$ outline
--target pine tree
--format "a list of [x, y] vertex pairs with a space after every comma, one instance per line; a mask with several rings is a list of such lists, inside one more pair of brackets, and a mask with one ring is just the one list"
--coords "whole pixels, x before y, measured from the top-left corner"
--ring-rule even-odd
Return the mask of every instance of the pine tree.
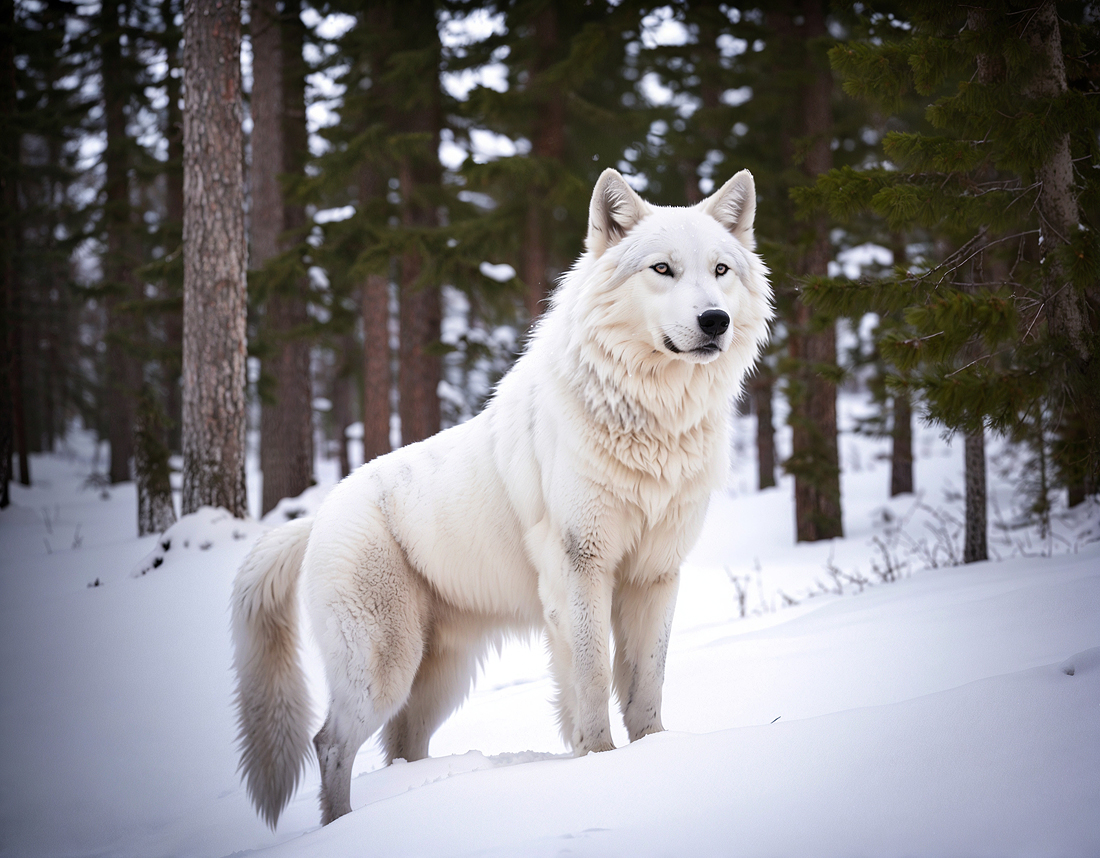
[[356, 17], [356, 23], [329, 46], [328, 66], [336, 82], [344, 87], [344, 95], [338, 107], [339, 123], [319, 131], [330, 147], [317, 161], [317, 177], [306, 193], [316, 206], [354, 206], [353, 216], [321, 225], [323, 241], [314, 256], [327, 271], [332, 299], [332, 323], [345, 346], [352, 346], [356, 319], [361, 319], [362, 351], [344, 355], [345, 365], [359, 364], [363, 452], [365, 462], [390, 451], [391, 391], [394, 386], [394, 358], [390, 346], [390, 280], [398, 250], [392, 225], [400, 220], [396, 204], [392, 201], [389, 182], [397, 177], [390, 144], [389, 83], [384, 77], [391, 48], [389, 6], [375, 3], [365, 10], [350, 2], [339, 10]]
[[183, 444], [184, 462], [182, 511], [187, 515], [205, 504], [224, 507], [237, 518], [248, 514], [245, 487], [245, 414], [246, 300], [241, 109], [240, 6], [232, 0], [212, 10], [196, 0], [186, 0], [184, 8], [184, 189]]
[[137, 270], [141, 263], [137, 215], [132, 206], [131, 172], [134, 165], [135, 147], [128, 130], [136, 87], [142, 72], [133, 54], [134, 30], [129, 19], [133, 11], [132, 3], [101, 5], [98, 21], [105, 130], [103, 210], [105, 247], [102, 257], [103, 278], [98, 290], [107, 312], [105, 407], [111, 453], [109, 476], [112, 484], [130, 480], [136, 422], [136, 401], [141, 382], [141, 365], [134, 351], [135, 328], [134, 303], [141, 300], [142, 292]]
[[430, 267], [425, 264], [427, 249], [419, 238], [439, 225], [437, 217], [441, 176], [438, 154], [442, 118], [439, 81], [440, 45], [433, 2], [419, 0], [400, 4], [391, 17], [394, 46], [388, 58], [386, 77], [390, 91], [400, 93], [399, 100], [392, 103], [392, 125], [407, 141], [397, 159], [398, 187], [401, 195], [400, 220], [410, 239], [400, 257], [399, 304], [400, 334], [398, 381], [402, 444], [419, 441], [437, 432], [442, 426], [438, 390], [442, 369], [438, 347], [442, 310], [439, 284], [430, 275]]
[[[668, 14], [683, 25], [689, 38], [685, 44], [653, 44], [638, 53], [627, 72], [636, 81], [655, 75], [670, 94], [666, 105], [653, 105], [638, 111], [649, 123], [647, 138], [626, 152], [631, 166], [647, 180], [646, 196], [662, 204], [681, 205], [698, 203], [722, 176], [746, 166], [754, 172], [761, 200], [767, 200], [772, 179], [783, 170], [776, 157], [776, 133], [765, 113], [772, 118], [780, 113], [755, 107], [769, 100], [766, 87], [750, 87], [759, 82], [758, 57], [750, 57], [748, 47], [772, 38], [760, 12], [742, 14], [739, 10], [700, 2], [682, 2], [652, 10], [642, 21], [644, 27], [655, 27]], [[787, 343], [777, 330], [747, 383], [749, 402], [757, 420], [756, 437], [758, 489], [775, 487], [777, 462], [773, 408], [779, 355]], [[783, 268], [774, 263], [788, 254], [778, 250], [790, 221], [775, 214], [775, 207], [766, 204], [758, 210], [763, 253], [770, 259], [776, 282], [783, 281]], [[769, 128], [759, 134], [769, 143], [756, 151], [746, 119]], [[641, 91], [627, 99], [636, 104], [645, 97]]]
[[158, 396], [151, 386], [147, 385], [140, 392], [136, 412], [136, 424], [134, 446], [135, 468], [138, 502], [138, 536], [162, 533], [176, 521], [170, 478], [169, 451], [166, 441], [165, 416]]
[[251, 30], [253, 51], [251, 204], [251, 268], [269, 267], [260, 280], [265, 299], [261, 343], [257, 348], [262, 357], [261, 468], [263, 472], [262, 513], [270, 511], [282, 498], [297, 496], [313, 482], [312, 409], [308, 301], [308, 278], [301, 260], [305, 221], [304, 207], [288, 198], [283, 185], [284, 176], [302, 175], [308, 153], [305, 111], [305, 64], [302, 55], [305, 28], [301, 20], [299, 3], [292, 1], [261, 0], [251, 6]]
[[160, 310], [163, 329], [162, 349], [158, 357], [164, 389], [164, 402], [168, 448], [173, 451], [181, 451], [182, 400], [181, 393], [183, 266], [182, 253], [183, 198], [182, 67], [182, 31], [176, 17], [182, 18], [182, 0], [161, 0], [161, 18], [163, 23], [162, 42], [166, 64], [164, 83], [166, 104], [163, 113], [163, 133], [167, 158], [163, 164], [164, 198], [164, 211], [159, 230], [159, 239], [162, 252], [160, 278], [162, 297]]
[[461, 170], [466, 189], [490, 195], [493, 208], [481, 214], [476, 232], [465, 238], [481, 248], [486, 258], [512, 264], [522, 285], [524, 306], [529, 323], [538, 317], [557, 277], [581, 253], [592, 186], [605, 167], [619, 164], [626, 149], [644, 137], [648, 114], [625, 106], [623, 98], [634, 99], [631, 71], [627, 77], [627, 46], [639, 27], [640, 3], [555, 4], [532, 0], [494, 3], [487, 8], [503, 13], [503, 32], [464, 49], [463, 56], [452, 58], [453, 68], [473, 68], [498, 60], [507, 68], [507, 87], [503, 92], [482, 86], [471, 91], [466, 102], [455, 106], [468, 128], [456, 127], [456, 137], [461, 140], [470, 128], [485, 129], [517, 142], [517, 154], [479, 163], [470, 158]]
[[[488, 232], [476, 223], [475, 206], [458, 199], [462, 179], [442, 170], [437, 153], [444, 120], [453, 121], [453, 102], [440, 90], [441, 49], [433, 7], [427, 3], [410, 8], [380, 2], [362, 10], [350, 3], [344, 11], [356, 15], [357, 23], [326, 47], [327, 61], [344, 93], [337, 108], [339, 123], [320, 131], [330, 148], [315, 161], [316, 175], [307, 183], [306, 196], [318, 208], [345, 207], [352, 216], [319, 224], [323, 239], [312, 258], [327, 274], [330, 343], [345, 343], [357, 313], [362, 321], [362, 409], [364, 454], [367, 460], [390, 450], [391, 393], [397, 388], [403, 442], [407, 443], [436, 431], [444, 420], [439, 395], [444, 347], [440, 339], [441, 287], [445, 284], [475, 292], [488, 280], [477, 271], [489, 252], [479, 240]], [[390, 349], [393, 324], [401, 329]]]
[[16, 367], [13, 323], [13, 298], [15, 286], [17, 210], [18, 135], [15, 125], [17, 95], [16, 70], [14, 51], [15, 27], [14, 0], [4, 0], [0, 5], [0, 123], [0, 188], [3, 210], [0, 214], [0, 509], [10, 505], [10, 483], [12, 475], [13, 433], [13, 403], [21, 394], [15, 383], [14, 371]]
[[43, 4], [20, 4], [12, 10], [4, 46], [13, 50], [4, 72], [4, 93], [12, 100], [3, 117], [4, 204], [6, 305], [4, 312], [6, 367], [2, 383], [9, 419], [0, 418], [0, 435], [18, 457], [16, 477], [29, 485], [29, 453], [51, 449], [74, 413], [84, 413], [86, 425], [94, 425], [95, 401], [82, 390], [84, 361], [77, 329], [79, 306], [69, 260], [75, 248], [86, 239], [96, 206], [88, 203], [87, 178], [77, 171], [81, 140], [95, 129], [89, 113], [95, 98], [88, 99], [97, 69], [88, 18], [75, 16], [75, 5], [57, 1]]
[[[978, 468], [978, 442], [986, 426], [1011, 431], [1026, 425], [1052, 428], [1062, 484], [1096, 483], [1100, 429], [1094, 354], [1098, 338], [1098, 245], [1093, 222], [1096, 178], [1088, 171], [1072, 170], [1074, 159], [1096, 159], [1100, 115], [1095, 102], [1096, 81], [1085, 61], [1098, 39], [1083, 5], [1066, 5], [1074, 21], [1059, 18], [1052, 3], [987, 2], [946, 13], [940, 4], [912, 3], [913, 36], [899, 44], [850, 43], [832, 50], [831, 60], [845, 78], [845, 91], [893, 109], [912, 91], [925, 98], [931, 131], [887, 134], [883, 153], [896, 168], [833, 171], [802, 199], [804, 204], [826, 206], [838, 217], [869, 209], [895, 229], [920, 229], [940, 237], [947, 253], [917, 261], [881, 280], [856, 283], [820, 280], [810, 290], [816, 303], [836, 310], [902, 312], [907, 326], [882, 340], [883, 353], [923, 394], [932, 419], [967, 436], [967, 457], [974, 465], [966, 481], [979, 491], [985, 467]], [[983, 555], [984, 526], [968, 536], [968, 559]]]
[[[790, 356], [796, 362], [786, 385], [791, 408], [792, 455], [784, 467], [795, 476], [796, 533], [798, 541], [812, 541], [843, 536], [837, 443], [836, 378], [831, 375], [837, 364], [834, 318], [816, 318], [804, 301], [795, 302], [788, 337]], [[801, 167], [807, 177], [814, 178], [832, 167], [831, 74], [820, 56], [820, 45], [827, 37], [825, 4], [819, 0], [807, 0], [768, 14], [767, 20], [784, 54], [793, 48], [793, 39], [801, 42], [805, 78], [797, 90], [802, 118], [798, 132], [802, 138]], [[820, 215], [811, 220], [793, 269], [795, 277], [825, 276], [831, 254], [828, 221]], [[794, 140], [788, 140], [788, 163], [795, 162]]]

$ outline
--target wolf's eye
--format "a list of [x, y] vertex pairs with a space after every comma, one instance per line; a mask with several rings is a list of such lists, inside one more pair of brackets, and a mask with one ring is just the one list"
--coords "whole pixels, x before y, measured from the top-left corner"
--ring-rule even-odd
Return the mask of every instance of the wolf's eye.
[[672, 276], [672, 271], [669, 265], [664, 262], [660, 262], [650, 267], [658, 274], [665, 276]]
[[719, 263], [716, 267], [716, 272], [717, 276], [721, 277], [727, 273], [729, 269], [727, 265], [723, 263]]

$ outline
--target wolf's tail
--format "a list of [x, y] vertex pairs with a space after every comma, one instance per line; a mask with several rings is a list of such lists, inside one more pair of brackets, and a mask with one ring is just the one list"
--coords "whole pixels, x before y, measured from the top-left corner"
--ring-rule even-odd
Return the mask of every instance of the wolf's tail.
[[309, 728], [311, 716], [310, 703], [299, 653], [297, 586], [312, 521], [306, 518], [292, 521], [263, 535], [255, 544], [235, 578], [231, 607], [241, 760], [240, 765], [249, 795], [260, 816], [274, 829], [279, 816], [294, 793], [311, 750]]

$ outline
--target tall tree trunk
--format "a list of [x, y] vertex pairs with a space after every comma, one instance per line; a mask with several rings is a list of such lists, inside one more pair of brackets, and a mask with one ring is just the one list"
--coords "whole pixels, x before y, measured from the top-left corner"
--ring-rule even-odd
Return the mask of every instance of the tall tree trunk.
[[[286, 202], [280, 176], [300, 173], [305, 162], [306, 133], [302, 55], [303, 30], [297, 1], [285, 0], [281, 13], [277, 0], [256, 0], [252, 7], [252, 31], [254, 71], [252, 98], [252, 268], [259, 269], [298, 239], [305, 220], [301, 206]], [[268, 513], [282, 498], [300, 495], [312, 483], [313, 463], [310, 346], [303, 333], [309, 322], [305, 281], [298, 277], [293, 284], [275, 283], [267, 298], [262, 329], [268, 348], [262, 367], [267, 382], [261, 416], [261, 468], [263, 472], [262, 513]]]
[[[1040, 188], [1038, 200], [1043, 298], [1048, 333], [1059, 352], [1068, 358], [1055, 363], [1053, 375], [1046, 380], [1055, 399], [1051, 410], [1062, 415], [1058, 428], [1059, 442], [1055, 449], [1062, 480], [1068, 485], [1070, 506], [1080, 503], [1100, 483], [1100, 385], [1093, 351], [1097, 342], [1095, 309], [1090, 315], [1089, 296], [1081, 284], [1073, 281], [1058, 252], [1078, 236], [1081, 217], [1068, 132], [1058, 136], [1050, 156], [1038, 168], [1035, 175]], [[1037, 98], [1055, 98], [1066, 93], [1067, 85], [1059, 18], [1055, 2], [1046, 0], [1027, 21], [1025, 40], [1040, 60], [1034, 76], [1024, 94]], [[1094, 283], [1091, 287], [1095, 301], [1100, 292]]]
[[351, 396], [352, 385], [349, 370], [349, 362], [356, 351], [354, 335], [343, 335], [341, 339], [341, 359], [332, 379], [332, 431], [337, 447], [337, 454], [340, 478], [347, 476], [350, 471], [350, 462], [348, 453], [347, 430], [353, 420]]
[[389, 284], [386, 277], [379, 275], [369, 275], [360, 293], [361, 313], [364, 325], [364, 351], [362, 401], [363, 443], [364, 463], [392, 450], [390, 433], [391, 411], [391, 391], [393, 384], [392, 364], [389, 337]]
[[[836, 366], [835, 323], [814, 319], [809, 307], [798, 300], [789, 337], [790, 354], [800, 368], [788, 388], [791, 401], [792, 455], [786, 467], [795, 476], [796, 533], [798, 541], [813, 541], [843, 536], [837, 432], [835, 383], [821, 374], [819, 367]], [[827, 61], [817, 44], [828, 38], [823, 0], [802, 0], [781, 12], [768, 14], [780, 35], [800, 39], [806, 46], [804, 74], [806, 82], [801, 88], [802, 133], [808, 142], [801, 168], [811, 180], [831, 168], [832, 115], [831, 111], [832, 75]], [[796, 277], [827, 275], [830, 252], [828, 220], [821, 214], [811, 221], [804, 250], [794, 267]]]
[[986, 472], [984, 442], [984, 431], [965, 435], [965, 526], [964, 563], [987, 560], [987, 509]]
[[340, 480], [350, 473], [350, 458], [348, 448], [347, 430], [351, 424], [350, 411], [350, 380], [346, 377], [339, 377], [334, 379], [333, 402], [333, 431], [337, 447], [337, 459]]
[[[389, 322], [389, 282], [387, 276], [372, 274], [367, 277], [360, 290], [360, 310], [363, 323], [364, 344], [362, 401], [363, 447], [363, 460], [366, 462], [391, 451], [390, 431], [392, 379]], [[376, 170], [364, 165], [359, 175], [359, 199], [361, 208], [365, 209], [373, 198], [382, 193]]]
[[[399, 376], [401, 432], [402, 445], [406, 445], [427, 438], [439, 430], [441, 415], [437, 388], [442, 375], [441, 358], [430, 350], [439, 338], [442, 315], [440, 293], [434, 285], [416, 284], [421, 272], [422, 260], [415, 251], [403, 254], [401, 266]], [[402, 188], [413, 189], [410, 170], [402, 169]], [[429, 225], [427, 215], [423, 219], [407, 216], [406, 224]]]
[[[914, 491], [912, 437], [912, 408], [911, 391], [907, 388], [895, 392], [892, 403], [891, 455], [891, 474], [890, 497]], [[900, 231], [894, 231], [891, 237], [891, 247], [895, 268], [907, 267], [907, 248], [905, 234]]]
[[[964, 452], [965, 513], [964, 563], [987, 560], [987, 509], [986, 468], [983, 427], [977, 431], [965, 434]], [[984, 284], [1002, 282], [1005, 278], [1004, 263], [988, 253], [987, 229], [983, 225], [975, 241], [975, 251], [972, 255], [970, 278], [974, 292]], [[995, 53], [977, 55], [977, 78], [981, 84], [992, 84], [1004, 78], [1006, 69], [1004, 57]], [[991, 13], [986, 9], [972, 7], [967, 10], [967, 28], [979, 34], [988, 26]], [[969, 344], [963, 352], [964, 360], [976, 360], [981, 353], [983, 347], [977, 342]], [[984, 178], [991, 179], [995, 177], [995, 167], [989, 166], [984, 169]]]
[[109, 477], [112, 484], [130, 480], [136, 422], [136, 397], [140, 384], [141, 366], [132, 354], [135, 320], [125, 306], [139, 298], [135, 269], [139, 263], [133, 252], [134, 237], [129, 180], [129, 148], [126, 107], [129, 96], [128, 71], [124, 63], [118, 5], [104, 4], [101, 9], [103, 93], [106, 132], [104, 226], [106, 233], [106, 249], [103, 259], [103, 286], [107, 314], [105, 406], [111, 455]]
[[18, 275], [16, 275], [11, 303], [12, 313], [10, 342], [11, 354], [11, 372], [9, 388], [11, 396], [13, 445], [18, 465], [18, 482], [26, 487], [31, 484], [29, 462], [28, 444], [25, 415], [25, 393], [23, 381], [22, 342], [20, 331], [22, 320], [22, 304], [20, 300]]
[[9, 334], [10, 360], [11, 371], [8, 388], [11, 396], [13, 446], [17, 461], [19, 484], [30, 486], [29, 453], [25, 414], [26, 393], [24, 380], [23, 355], [24, 342], [23, 329], [26, 313], [19, 263], [24, 258], [23, 235], [20, 225], [17, 221], [13, 228], [14, 238], [14, 261], [10, 286], [9, 304], [11, 310]]
[[223, 507], [239, 518], [247, 515], [245, 464], [246, 299], [239, 0], [226, 0], [215, 8], [196, 0], [186, 0], [184, 8], [185, 109], [184, 114], [184, 198], [183, 446], [184, 460], [182, 512], [187, 515], [205, 504]]
[[756, 444], [758, 467], [758, 490], [776, 486], [775, 473], [776, 462], [773, 411], [774, 376], [769, 368], [761, 364], [756, 375], [751, 378], [749, 384], [753, 405], [757, 418]]
[[[442, 375], [442, 357], [432, 352], [439, 339], [442, 318], [441, 297], [437, 283], [420, 283], [424, 262], [421, 248], [406, 250], [401, 258], [399, 380], [402, 445], [428, 438], [439, 430], [441, 417], [438, 388]], [[422, 149], [404, 154], [399, 162], [398, 175], [403, 202], [402, 217], [404, 227], [415, 231], [428, 230], [438, 225], [434, 205], [424, 196], [440, 185], [440, 169], [437, 156], [441, 121], [440, 95], [437, 77], [439, 44], [433, 4], [422, 1], [406, 5], [400, 25], [413, 38], [416, 50], [429, 49], [437, 59], [425, 68], [431, 71], [429, 78], [421, 83], [417, 107], [402, 112], [400, 126], [403, 131], [429, 135], [429, 142]]]
[[[565, 97], [559, 84], [538, 81], [539, 76], [557, 61], [561, 49], [558, 22], [559, 8], [553, 3], [546, 3], [534, 18], [533, 27], [537, 48], [533, 66], [528, 72], [543, 94], [543, 102], [536, 113], [532, 129], [532, 154], [535, 158], [561, 163], [565, 148]], [[546, 187], [534, 186], [528, 190], [521, 263], [522, 275], [526, 287], [525, 301], [529, 322], [533, 323], [543, 312], [552, 289], [554, 273], [547, 233], [545, 205]]]
[[[394, 355], [391, 346], [391, 311], [390, 280], [396, 264], [391, 258], [388, 274], [368, 274], [358, 291], [363, 330], [363, 350], [361, 406], [363, 457], [364, 463], [391, 451], [391, 416], [394, 408], [391, 399], [395, 378]], [[380, 103], [393, 104], [383, 79], [389, 50], [394, 44], [393, 11], [390, 4], [370, 4], [364, 14], [364, 23], [379, 38], [370, 58], [372, 87]], [[357, 175], [359, 215], [368, 229], [371, 208], [385, 199], [388, 190], [382, 170], [376, 161], [361, 164]], [[399, 118], [391, 108], [390, 122], [395, 125]]]
[[387, 278], [381, 275], [369, 275], [359, 294], [364, 327], [364, 351], [362, 408], [364, 463], [391, 451], [390, 429], [392, 376], [389, 337], [389, 286]]
[[138, 501], [138, 536], [162, 533], [176, 521], [170, 481], [169, 450], [165, 442], [165, 417], [158, 398], [150, 387], [146, 386], [139, 397], [135, 438], [135, 467]]
[[15, 378], [14, 327], [13, 304], [16, 271], [15, 258], [18, 198], [16, 191], [19, 155], [19, 137], [14, 127], [17, 98], [16, 70], [14, 55], [14, 0], [0, 0], [0, 124], [0, 190], [3, 208], [0, 212], [0, 509], [10, 505], [10, 484], [12, 477], [12, 456], [14, 449], [13, 422], [13, 407], [18, 391], [14, 384]]
[[[183, 139], [181, 101], [182, 91], [182, 76], [174, 76], [173, 71], [181, 71], [181, 33], [174, 23], [176, 13], [180, 7], [180, 0], [162, 0], [162, 14], [166, 22], [165, 43], [168, 67], [165, 83], [168, 101], [165, 136], [167, 141], [168, 157], [166, 168], [166, 222], [169, 233], [174, 239], [179, 239], [183, 221]], [[167, 443], [171, 451], [181, 451], [182, 401], [181, 374], [182, 342], [182, 303], [179, 308], [167, 312], [164, 317], [166, 349], [170, 356], [165, 360], [164, 375]], [[166, 247], [169, 252], [175, 251], [179, 246], [173, 241]], [[174, 291], [179, 285], [173, 281], [171, 294], [175, 297], [183, 297]]]
[[[1081, 289], [1070, 280], [1055, 251], [1066, 245], [1077, 232], [1080, 216], [1075, 188], [1069, 133], [1058, 135], [1051, 157], [1039, 166], [1036, 177], [1040, 186], [1038, 202], [1042, 254], [1044, 300], [1047, 306], [1048, 327], [1052, 336], [1067, 341], [1075, 360], [1085, 365], [1091, 356], [1087, 302]], [[1026, 32], [1028, 44], [1041, 59], [1042, 65], [1026, 90], [1027, 95], [1039, 98], [1057, 97], [1068, 91], [1057, 8], [1053, 0], [1045, 0], [1030, 19]]]
[[912, 410], [909, 390], [907, 390], [896, 392], [893, 398], [892, 409], [892, 427], [891, 474], [890, 497], [913, 492]]

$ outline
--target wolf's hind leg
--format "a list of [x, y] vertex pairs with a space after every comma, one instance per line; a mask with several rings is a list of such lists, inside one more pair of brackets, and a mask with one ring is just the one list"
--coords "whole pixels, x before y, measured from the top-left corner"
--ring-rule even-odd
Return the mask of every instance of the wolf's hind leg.
[[321, 770], [321, 794], [322, 824], [327, 824], [350, 810], [351, 771], [357, 749], [407, 702], [424, 650], [428, 599], [423, 582], [409, 566], [399, 548], [387, 534], [371, 540], [361, 554], [336, 553], [317, 559], [318, 572], [311, 595], [314, 631], [323, 650], [331, 704], [325, 724], [314, 739]]
[[387, 763], [399, 758], [411, 761], [427, 758], [430, 738], [442, 723], [458, 708], [468, 695], [474, 681], [479, 661], [485, 650], [485, 644], [482, 640], [470, 641], [454, 641], [451, 636], [437, 631], [432, 637], [422, 659], [405, 706], [387, 722], [381, 737]]
[[350, 792], [353, 764], [358, 749], [381, 724], [381, 718], [374, 723], [369, 721], [345, 726], [342, 718], [334, 719], [332, 709], [321, 729], [313, 739], [320, 767], [322, 784], [320, 794], [322, 825], [326, 825], [351, 811]]
[[645, 584], [623, 582], [617, 587], [613, 600], [612, 621], [615, 643], [614, 685], [629, 737], [632, 742], [644, 736], [664, 729], [661, 718], [662, 691], [668, 642], [679, 577], [673, 574]]

